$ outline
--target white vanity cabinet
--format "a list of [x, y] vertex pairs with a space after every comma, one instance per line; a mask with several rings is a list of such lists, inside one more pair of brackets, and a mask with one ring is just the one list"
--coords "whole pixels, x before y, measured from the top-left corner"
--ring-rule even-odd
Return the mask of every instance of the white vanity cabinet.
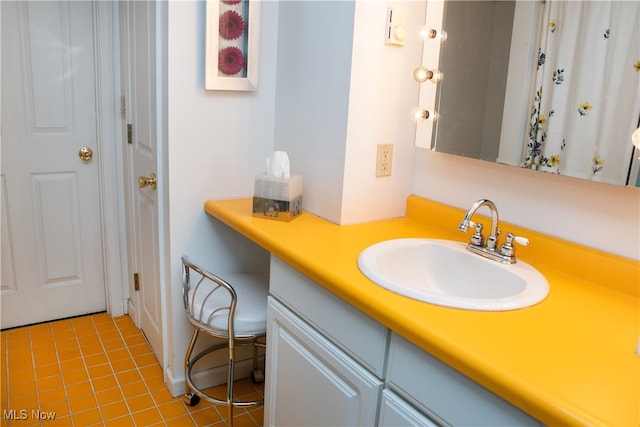
[[301, 318], [352, 358], [379, 378], [383, 378], [389, 337], [389, 332], [386, 327], [363, 313], [276, 257], [272, 255], [270, 267], [270, 294]]
[[506, 401], [391, 331], [274, 256], [271, 256], [271, 264], [267, 338], [265, 404], [264, 426], [379, 426], [383, 427], [457, 425], [492, 426], [540, 426], [539, 422]]
[[[541, 426], [541, 423], [484, 387], [480, 385], [393, 332], [389, 353], [386, 387], [394, 391], [405, 400], [440, 425], [507, 426]], [[387, 426], [394, 424], [381, 424]]]
[[421, 412], [417, 410], [405, 400], [389, 389], [384, 389], [382, 399], [378, 427], [407, 427], [411, 426], [420, 427], [438, 427], [435, 423]]
[[276, 258], [272, 256], [268, 317], [265, 401], [264, 426], [375, 426], [383, 383], [377, 375], [382, 376], [389, 334], [387, 329], [295, 270]]
[[267, 358], [267, 385], [265, 391], [265, 425], [270, 426], [374, 426], [376, 421], [377, 407], [383, 383], [359, 365], [351, 358], [272, 297], [269, 299], [269, 316], [268, 345], [270, 349]]

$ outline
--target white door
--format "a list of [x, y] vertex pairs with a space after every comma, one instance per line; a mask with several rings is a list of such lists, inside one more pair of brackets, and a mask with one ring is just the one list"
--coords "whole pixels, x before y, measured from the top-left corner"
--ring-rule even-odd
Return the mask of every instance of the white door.
[[130, 272], [137, 274], [137, 284], [132, 282], [130, 313], [147, 338], [158, 360], [162, 363], [162, 318], [160, 284], [159, 249], [158, 193], [161, 188], [160, 177], [154, 185], [149, 182], [157, 173], [158, 123], [156, 75], [157, 63], [156, 31], [157, 9], [160, 5], [156, 2], [136, 2], [121, 2], [123, 77], [124, 94], [126, 107], [125, 120], [129, 126], [130, 141], [128, 149], [127, 180], [129, 212], [129, 230]]
[[[106, 310], [102, 238], [99, 172], [96, 157], [100, 156], [96, 123], [96, 93], [94, 59], [93, 6], [91, 2], [17, 2], [1, 1], [2, 28], [2, 110], [1, 182], [0, 193], [2, 218], [1, 323], [3, 328]], [[78, 152], [84, 147], [93, 151], [93, 158], [80, 159]]]

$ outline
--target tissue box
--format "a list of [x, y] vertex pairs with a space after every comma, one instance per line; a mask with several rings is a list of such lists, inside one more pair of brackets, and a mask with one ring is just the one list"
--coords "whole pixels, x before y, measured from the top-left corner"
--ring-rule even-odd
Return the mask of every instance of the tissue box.
[[293, 175], [289, 178], [279, 178], [265, 174], [256, 176], [255, 181], [253, 201], [253, 216], [273, 219], [283, 221], [290, 221], [299, 216], [302, 212], [302, 194], [303, 186], [302, 177], [298, 175]]

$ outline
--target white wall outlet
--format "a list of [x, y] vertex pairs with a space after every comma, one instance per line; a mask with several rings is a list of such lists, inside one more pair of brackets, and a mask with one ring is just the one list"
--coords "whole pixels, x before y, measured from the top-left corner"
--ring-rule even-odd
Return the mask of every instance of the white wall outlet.
[[392, 168], [393, 148], [393, 144], [378, 144], [377, 149], [376, 176], [377, 177], [385, 177], [391, 175]]

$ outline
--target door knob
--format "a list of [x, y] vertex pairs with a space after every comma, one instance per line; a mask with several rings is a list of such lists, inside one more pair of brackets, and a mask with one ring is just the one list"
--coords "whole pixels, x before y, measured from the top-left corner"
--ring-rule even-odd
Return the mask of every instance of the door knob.
[[156, 181], [156, 177], [155, 173], [152, 173], [149, 177], [141, 176], [138, 177], [138, 182], [139, 188], [143, 188], [147, 186], [151, 186], [155, 191], [157, 185]]
[[90, 147], [84, 146], [85, 147], [81, 147], [78, 153], [80, 159], [84, 161], [88, 161], [92, 159], [93, 153], [92, 149]]

